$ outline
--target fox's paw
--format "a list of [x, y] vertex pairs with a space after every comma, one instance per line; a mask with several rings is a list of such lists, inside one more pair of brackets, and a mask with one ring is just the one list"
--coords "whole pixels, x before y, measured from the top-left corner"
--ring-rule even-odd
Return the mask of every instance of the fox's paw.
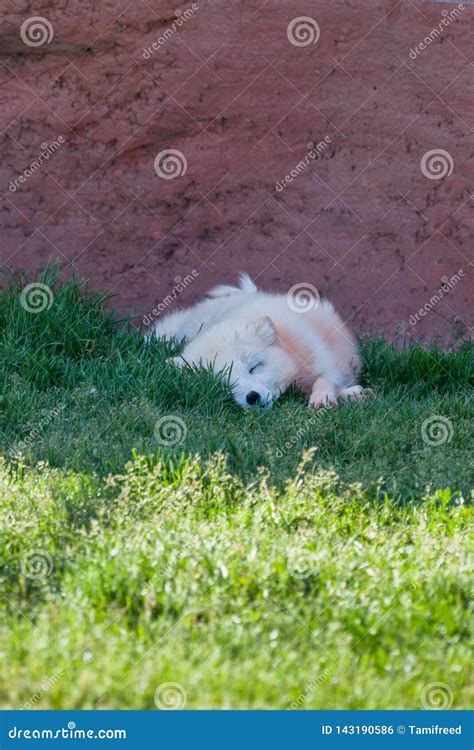
[[339, 398], [345, 401], [358, 401], [363, 399], [368, 398], [374, 397], [374, 392], [369, 388], [364, 388], [358, 385], [356, 385], [343, 389], [339, 394]]
[[322, 409], [328, 407], [332, 407], [337, 406], [338, 403], [336, 395], [334, 391], [329, 391], [325, 393], [313, 393], [310, 398], [309, 403], [310, 408], [318, 409]]
[[322, 377], [318, 377], [315, 381], [313, 385], [309, 401], [309, 408], [320, 409], [331, 406], [337, 406], [337, 396], [336, 391], [332, 383]]

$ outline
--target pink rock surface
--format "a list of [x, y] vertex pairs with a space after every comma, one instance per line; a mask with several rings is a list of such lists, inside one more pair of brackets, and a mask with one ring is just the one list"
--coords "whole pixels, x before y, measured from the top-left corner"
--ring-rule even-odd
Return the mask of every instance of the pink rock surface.
[[[0, 38], [2, 240], [0, 254], [2, 279], [16, 271], [38, 272], [51, 260], [58, 260], [65, 273], [92, 274], [92, 287], [112, 293], [118, 311], [144, 317], [160, 304], [168, 310], [195, 301], [213, 284], [234, 281], [238, 271], [245, 270], [264, 287], [282, 291], [300, 282], [312, 283], [333, 302], [356, 331], [423, 340], [431, 336], [447, 342], [466, 333], [472, 321], [472, 185], [474, 104], [471, 30], [474, 19], [474, 6], [407, 0], [283, 1], [279, 0], [199, 0], [181, 6], [177, 0], [40, 1], [7, 0]], [[163, 180], [154, 169], [156, 155], [171, 148], [182, 153], [175, 178]], [[451, 288], [416, 325], [410, 323], [444, 281], [458, 275]], [[422, 160], [427, 151], [440, 150], [445, 177], [422, 173]], [[27, 177], [25, 172], [47, 143], [52, 153]], [[318, 159], [306, 158], [310, 144], [327, 139]], [[305, 16], [311, 19], [306, 33], [294, 19]], [[431, 33], [433, 40], [417, 53], [415, 49]], [[35, 37], [30, 17], [41, 16]]]

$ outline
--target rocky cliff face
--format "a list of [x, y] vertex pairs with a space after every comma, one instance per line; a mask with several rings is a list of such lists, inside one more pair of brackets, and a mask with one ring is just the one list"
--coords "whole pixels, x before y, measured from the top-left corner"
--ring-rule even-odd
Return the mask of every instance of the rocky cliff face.
[[8, 0], [0, 34], [2, 135], [1, 188], [3, 195], [0, 271], [39, 270], [51, 259], [58, 259], [67, 274], [73, 264], [81, 274], [93, 274], [93, 287], [114, 293], [116, 308], [143, 318], [161, 303], [161, 310], [194, 301], [214, 283], [233, 281], [240, 270], [248, 271], [261, 286], [283, 291], [300, 282], [311, 283], [334, 302], [355, 330], [392, 336], [404, 329], [416, 339], [462, 335], [469, 324], [469, 299], [472, 295], [472, 212], [468, 176], [472, 177], [473, 79], [471, 34], [474, 6], [407, 0], [320, 0], [289, 2], [274, 0], [202, 0], [182, 5], [176, 0], [35, 1]]

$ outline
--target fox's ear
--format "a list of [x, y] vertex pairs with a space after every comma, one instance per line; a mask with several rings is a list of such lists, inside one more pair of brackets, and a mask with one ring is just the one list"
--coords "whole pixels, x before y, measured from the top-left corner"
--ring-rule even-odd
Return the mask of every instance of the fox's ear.
[[257, 319], [255, 323], [255, 330], [258, 337], [265, 345], [270, 346], [275, 342], [277, 335], [276, 327], [270, 317], [264, 316]]

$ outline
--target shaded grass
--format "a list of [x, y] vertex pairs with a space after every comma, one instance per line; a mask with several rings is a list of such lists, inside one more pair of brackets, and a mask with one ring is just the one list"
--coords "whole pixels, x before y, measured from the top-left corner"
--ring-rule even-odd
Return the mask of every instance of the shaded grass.
[[[0, 339], [3, 355], [0, 370], [0, 389], [4, 395], [0, 407], [0, 435], [7, 456], [22, 452], [28, 462], [43, 460], [54, 466], [101, 474], [119, 471], [135, 451], [154, 455], [160, 449], [170, 456], [183, 452], [189, 455], [212, 456], [218, 449], [227, 455], [231, 469], [249, 480], [260, 466], [268, 466], [275, 483], [293, 475], [304, 449], [316, 447], [314, 467], [334, 468], [345, 478], [374, 486], [383, 475], [389, 489], [411, 497], [428, 485], [468, 491], [472, 477], [469, 473], [470, 427], [472, 420], [473, 349], [467, 343], [454, 354], [413, 348], [399, 354], [381, 340], [363, 345], [365, 365], [363, 382], [375, 389], [378, 399], [318, 413], [309, 412], [301, 395], [291, 391], [271, 410], [243, 411], [233, 402], [225, 382], [214, 377], [210, 371], [178, 370], [166, 361], [175, 350], [161, 341], [144, 348], [141, 335], [125, 321], [118, 325], [110, 313], [104, 315], [104, 297], [83, 294], [82, 286], [74, 281], [56, 289], [52, 270], [42, 279], [56, 290], [52, 307], [38, 314], [27, 313], [19, 303], [20, 288], [10, 288], [0, 296]], [[160, 446], [154, 435], [155, 422], [168, 414], [181, 418], [186, 426], [186, 439], [175, 446]], [[450, 420], [453, 430], [452, 439], [435, 447], [421, 439], [423, 421], [437, 415]]]
[[[452, 354], [414, 348], [398, 353], [382, 341], [364, 343], [364, 384], [376, 389], [377, 399], [311, 413], [300, 395], [291, 391], [269, 411], [245, 411], [234, 405], [226, 382], [207, 371], [177, 370], [165, 361], [175, 350], [161, 341], [144, 348], [141, 334], [104, 311], [104, 298], [87, 294], [77, 281], [58, 287], [51, 269], [42, 280], [55, 291], [52, 307], [34, 315], [19, 305], [21, 285], [0, 292], [0, 432], [5, 460], [0, 472], [1, 559], [1, 629], [6, 669], [0, 700], [3, 707], [80, 708], [154, 708], [153, 691], [167, 680], [182, 684], [191, 708], [418, 708], [424, 686], [439, 680], [452, 689], [455, 709], [469, 706], [469, 651], [472, 614], [468, 595], [472, 472], [472, 347], [466, 344]], [[182, 440], [173, 445], [161, 445], [154, 434], [160, 417], [181, 419]], [[422, 438], [423, 423], [443, 416], [448, 440]]]

